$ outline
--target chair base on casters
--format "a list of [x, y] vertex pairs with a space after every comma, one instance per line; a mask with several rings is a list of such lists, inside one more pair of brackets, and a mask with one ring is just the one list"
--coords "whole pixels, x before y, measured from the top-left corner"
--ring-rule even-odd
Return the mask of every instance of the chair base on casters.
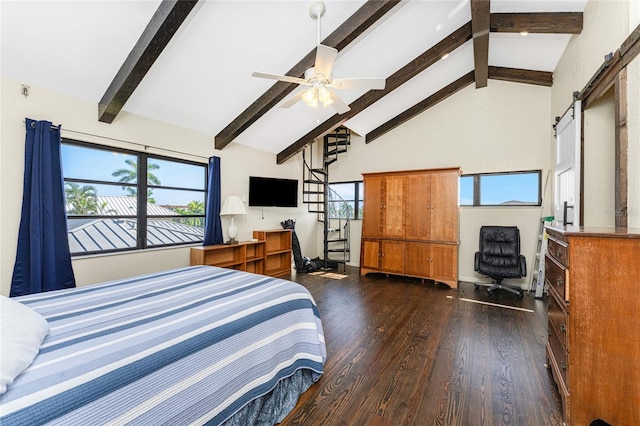
[[478, 289], [480, 285], [488, 285], [487, 294], [492, 295], [497, 290], [505, 290], [512, 293], [517, 295], [518, 299], [523, 298], [523, 293], [521, 289], [511, 287], [507, 286], [503, 286], [500, 282], [495, 282], [491, 284], [479, 283], [474, 283], [475, 289]]

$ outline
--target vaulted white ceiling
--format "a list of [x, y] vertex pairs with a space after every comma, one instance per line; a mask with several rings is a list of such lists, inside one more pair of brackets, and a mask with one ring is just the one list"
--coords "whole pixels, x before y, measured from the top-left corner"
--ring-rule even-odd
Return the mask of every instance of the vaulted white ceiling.
[[[272, 81], [251, 77], [253, 71], [285, 74], [317, 45], [317, 23], [309, 15], [310, 1], [209, 1], [198, 3], [125, 104], [122, 110], [204, 133], [214, 138], [272, 85]], [[96, 103], [96, 117], [98, 121], [97, 105], [161, 3], [156, 0], [134, 1], [3, 1], [1, 5], [1, 71], [3, 76]], [[388, 77], [472, 19], [469, 0], [412, 0], [401, 2], [339, 53], [333, 71], [334, 78], [361, 77]], [[345, 125], [360, 135], [366, 134], [474, 69], [474, 48], [471, 40], [347, 121]], [[299, 103], [288, 109], [272, 108], [232, 141], [277, 154], [335, 114], [334, 109], [314, 109]], [[490, 32], [488, 66], [552, 72], [572, 35], [566, 34], [527, 34]], [[491, 0], [490, 13], [582, 12], [588, 0]], [[321, 21], [321, 39], [327, 37], [362, 6], [366, 1], [326, 0], [326, 12]], [[338, 92], [347, 105], [362, 96], [366, 91], [345, 90]]]

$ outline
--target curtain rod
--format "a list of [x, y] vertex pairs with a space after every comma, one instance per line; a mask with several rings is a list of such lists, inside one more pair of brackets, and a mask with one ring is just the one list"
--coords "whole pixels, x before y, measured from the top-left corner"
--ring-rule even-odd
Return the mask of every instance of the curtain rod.
[[84, 132], [68, 129], [63, 129], [64, 131], [83, 135], [101, 138], [130, 144], [142, 147], [145, 151], [148, 148], [185, 155], [204, 159], [208, 160], [210, 158], [203, 156], [170, 149], [151, 146], [140, 143], [130, 141], [116, 138], [110, 137]]
[[[208, 160], [210, 158], [203, 156], [184, 152], [176, 150], [169, 149], [151, 146], [139, 143], [116, 138], [110, 137], [74, 130], [64, 128], [63, 130], [61, 125], [52, 125], [52, 129], [58, 129], [77, 134], [111, 140], [125, 143], [142, 147], [145, 151], [150, 148], [173, 153], [191, 156], [192, 157], [200, 158]], [[32, 122], [32, 127], [35, 127], [35, 122]]]
[[[57, 125], [57, 126], [52, 124], [51, 127], [51, 129], [58, 130], [61, 128], [61, 125]], [[31, 127], [34, 128], [36, 127], [36, 122], [34, 121], [31, 122]], [[23, 120], [23, 123], [26, 123], [26, 120]]]

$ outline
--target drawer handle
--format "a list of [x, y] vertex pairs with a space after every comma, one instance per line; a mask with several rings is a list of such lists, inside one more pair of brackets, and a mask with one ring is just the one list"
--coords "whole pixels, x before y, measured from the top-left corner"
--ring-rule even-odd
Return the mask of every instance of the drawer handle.
[[566, 370], [567, 368], [566, 362], [564, 361], [563, 360], [560, 364], [560, 366], [562, 370]]
[[563, 322], [561, 325], [560, 323], [560, 329], [564, 334], [566, 331], [566, 326]]
[[556, 283], [558, 286], [562, 286], [563, 284], [563, 279], [562, 277], [558, 277], [556, 281]]

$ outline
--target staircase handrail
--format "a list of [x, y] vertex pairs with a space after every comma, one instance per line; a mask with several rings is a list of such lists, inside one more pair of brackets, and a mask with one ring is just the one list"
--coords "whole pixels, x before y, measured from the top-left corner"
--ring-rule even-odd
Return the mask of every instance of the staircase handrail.
[[[333, 196], [337, 197], [340, 202], [344, 205], [349, 213], [345, 219], [345, 223], [344, 227], [345, 233], [347, 240], [348, 240], [350, 236], [350, 232], [348, 232], [350, 229], [350, 207], [348, 203], [334, 190], [330, 187], [328, 187], [328, 191], [332, 194], [329, 197], [330, 201], [334, 199]], [[342, 230], [342, 216], [338, 214], [338, 227]], [[328, 212], [325, 212], [325, 216], [326, 216]], [[325, 217], [325, 219], [331, 219], [326, 217]], [[349, 247], [351, 246], [347, 245]]]

